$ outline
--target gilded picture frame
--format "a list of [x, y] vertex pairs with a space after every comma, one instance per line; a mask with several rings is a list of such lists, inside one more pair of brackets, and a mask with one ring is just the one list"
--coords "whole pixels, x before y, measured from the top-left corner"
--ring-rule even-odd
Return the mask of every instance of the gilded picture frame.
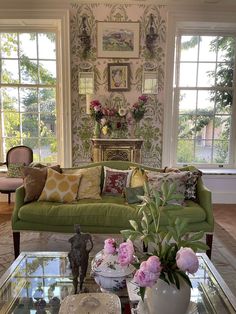
[[129, 75], [130, 77], [130, 64], [128, 63], [108, 63], [108, 91], [128, 91], [130, 88]]
[[97, 58], [138, 58], [139, 56], [139, 22], [101, 22], [97, 21]]

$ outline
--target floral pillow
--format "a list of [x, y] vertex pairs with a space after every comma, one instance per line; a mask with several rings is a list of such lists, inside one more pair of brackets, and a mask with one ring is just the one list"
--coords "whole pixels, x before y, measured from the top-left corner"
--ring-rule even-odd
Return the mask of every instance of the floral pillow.
[[124, 170], [114, 169], [106, 167], [104, 167], [104, 179], [103, 190], [103, 194], [114, 195], [122, 195], [124, 191], [125, 187], [127, 187], [130, 185], [130, 181], [132, 172], [132, 170]]
[[198, 179], [201, 175], [201, 173], [200, 171], [196, 171], [190, 172], [192, 171], [187, 171], [187, 177], [186, 186], [185, 195], [185, 199], [194, 200], [196, 200], [197, 192], [197, 185]]
[[185, 196], [186, 188], [186, 184], [188, 177], [188, 175], [189, 171], [184, 171], [177, 173], [173, 172], [165, 173], [159, 173], [151, 171], [146, 171], [146, 173], [151, 194], [152, 195], [154, 190], [155, 191], [160, 191], [161, 187], [161, 185], [165, 182], [170, 183], [168, 184], [175, 183], [176, 185], [176, 193]]
[[24, 174], [23, 176], [23, 171], [24, 163], [12, 163], [8, 164], [8, 166], [7, 177], [16, 178], [23, 178]]

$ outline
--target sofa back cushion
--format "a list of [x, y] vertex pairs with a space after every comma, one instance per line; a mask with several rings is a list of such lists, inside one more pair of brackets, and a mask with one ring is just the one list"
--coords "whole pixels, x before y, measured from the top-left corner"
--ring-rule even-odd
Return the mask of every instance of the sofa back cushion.
[[82, 176], [79, 187], [77, 199], [101, 199], [101, 178], [102, 166], [96, 166], [96, 167], [77, 169], [64, 169], [63, 173], [68, 174], [80, 175]]
[[45, 185], [41, 194], [38, 200], [39, 201], [43, 201], [62, 202], [69, 203], [75, 201], [75, 200], [77, 196], [79, 184], [80, 183], [81, 175], [73, 175], [61, 174], [49, 168], [47, 170], [47, 177]]

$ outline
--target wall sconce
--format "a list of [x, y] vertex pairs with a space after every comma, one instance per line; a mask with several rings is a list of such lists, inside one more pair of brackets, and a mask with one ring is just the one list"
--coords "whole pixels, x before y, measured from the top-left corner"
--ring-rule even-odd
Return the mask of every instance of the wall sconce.
[[82, 46], [83, 52], [83, 57], [86, 58], [89, 51], [91, 47], [91, 39], [89, 34], [88, 34], [87, 17], [85, 16], [82, 17], [81, 29], [81, 33], [79, 35], [80, 42]]
[[153, 53], [155, 44], [158, 37], [157, 30], [156, 26], [154, 22], [154, 18], [153, 14], [150, 14], [149, 19], [148, 26], [148, 33], [146, 35], [146, 41], [145, 39], [146, 46], [151, 53]]

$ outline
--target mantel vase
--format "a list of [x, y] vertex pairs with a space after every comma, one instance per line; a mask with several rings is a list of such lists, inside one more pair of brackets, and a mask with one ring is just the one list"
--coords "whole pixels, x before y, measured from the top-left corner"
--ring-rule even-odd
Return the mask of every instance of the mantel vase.
[[94, 138], [100, 138], [100, 124], [96, 121], [95, 123], [94, 130], [93, 134]]
[[190, 286], [180, 277], [180, 290], [175, 285], [171, 284], [170, 285], [164, 281], [160, 279], [157, 282], [152, 288], [146, 288], [145, 295], [144, 304], [145, 302], [147, 307], [149, 314], [155, 314], [159, 313], [164, 314], [186, 314], [188, 307], [190, 302], [191, 290]]

